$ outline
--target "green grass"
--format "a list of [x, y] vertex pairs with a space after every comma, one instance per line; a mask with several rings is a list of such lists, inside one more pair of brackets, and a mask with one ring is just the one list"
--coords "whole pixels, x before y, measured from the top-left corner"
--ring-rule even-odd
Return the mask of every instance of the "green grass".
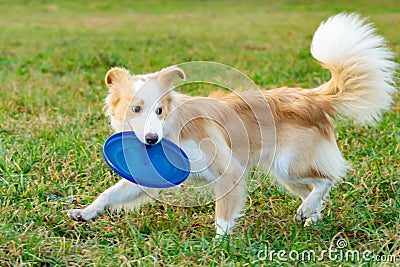
[[[370, 250], [382, 256], [400, 255], [400, 176], [399, 172], [400, 110], [399, 97], [395, 102], [394, 107], [376, 127], [360, 127], [341, 120], [337, 124], [338, 143], [346, 158], [352, 162], [352, 168], [345, 180], [332, 190], [330, 203], [323, 212], [324, 218], [318, 225], [306, 229], [291, 220], [300, 201], [287, 195], [268, 183], [250, 194], [245, 216], [239, 220], [239, 225], [230, 239], [213, 242], [214, 204], [191, 208], [173, 207], [157, 202], [133, 212], [116, 215], [107, 212], [94, 222], [76, 223], [67, 218], [66, 209], [88, 205], [100, 193], [118, 180], [102, 159], [101, 151], [103, 142], [112, 132], [102, 110], [107, 91], [103, 83], [105, 72], [114, 65], [123, 66], [135, 73], [152, 72], [169, 65], [195, 60], [209, 60], [227, 64], [240, 70], [265, 89], [285, 85], [311, 87], [330, 77], [312, 58], [308, 49], [312, 35], [321, 20], [340, 11], [357, 11], [370, 18], [388, 40], [388, 45], [400, 55], [400, 7], [397, 1], [315, 1], [311, 5], [304, 1], [195, 1], [133, 3], [126, 1], [44, 1], [0, 1], [0, 77], [2, 81], [0, 93], [0, 266], [60, 266], [201, 265], [267, 265], [332, 265], [328, 259], [314, 262], [285, 262], [262, 260], [256, 255], [267, 247], [274, 250], [321, 251], [327, 249], [339, 238], [346, 238], [350, 249], [362, 251]], [[336, 265], [374, 265], [369, 262], [339, 262]], [[79, 198], [76, 203], [67, 203], [71, 197]], [[191, 94], [204, 94], [197, 89]]]

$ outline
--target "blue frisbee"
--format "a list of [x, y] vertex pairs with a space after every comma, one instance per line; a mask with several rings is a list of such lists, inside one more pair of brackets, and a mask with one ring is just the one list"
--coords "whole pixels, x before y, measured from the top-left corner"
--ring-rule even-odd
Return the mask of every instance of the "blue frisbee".
[[134, 132], [130, 131], [115, 134], [108, 138], [105, 143], [103, 149], [103, 155], [110, 168], [122, 177], [136, 184], [148, 187], [157, 188], [166, 188], [175, 186], [183, 182], [190, 175], [190, 163], [186, 154], [176, 145], [172, 142], [164, 138], [158, 143], [154, 145], [146, 145], [139, 141]]

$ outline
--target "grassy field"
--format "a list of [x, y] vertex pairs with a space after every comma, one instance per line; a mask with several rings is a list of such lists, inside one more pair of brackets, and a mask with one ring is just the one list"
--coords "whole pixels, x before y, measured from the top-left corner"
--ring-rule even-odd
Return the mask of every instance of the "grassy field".
[[[313, 33], [320, 21], [340, 11], [357, 11], [370, 18], [388, 40], [390, 48], [400, 55], [400, 6], [398, 1], [315, 1], [311, 5], [304, 1], [190, 1], [132, 3], [127, 1], [0, 1], [0, 75], [2, 82], [0, 89], [0, 266], [166, 266], [226, 265], [230, 266], [355, 265], [392, 265], [396, 264], [347, 259], [343, 255], [344, 250], [338, 250], [333, 260], [326, 256], [309, 261], [303, 259], [283, 261], [287, 256], [267, 258], [267, 252], [283, 250], [295, 257], [305, 251], [314, 251], [319, 255], [330, 248], [338, 248], [338, 239], [347, 241], [347, 250], [372, 253], [384, 258], [397, 256], [397, 265], [400, 261], [400, 176], [399, 172], [400, 102], [397, 96], [392, 112], [386, 114], [377, 126], [354, 126], [349, 122], [339, 120], [337, 132], [339, 146], [353, 166], [347, 177], [331, 191], [331, 201], [323, 212], [324, 218], [317, 226], [304, 228], [292, 219], [300, 200], [287, 195], [269, 183], [251, 192], [244, 216], [230, 239], [214, 241], [214, 204], [190, 208], [175, 207], [156, 202], [133, 212], [114, 215], [108, 211], [95, 222], [77, 223], [67, 218], [66, 209], [86, 206], [101, 192], [119, 179], [106, 165], [101, 154], [103, 142], [112, 132], [103, 113], [103, 100], [107, 93], [103, 81], [106, 71], [113, 66], [123, 66], [135, 73], [153, 72], [165, 66], [196, 60], [208, 60], [223, 63], [239, 69], [264, 89], [285, 85], [311, 87], [330, 77], [309, 54], [309, 46]], [[201, 90], [186, 93], [203, 94]]]

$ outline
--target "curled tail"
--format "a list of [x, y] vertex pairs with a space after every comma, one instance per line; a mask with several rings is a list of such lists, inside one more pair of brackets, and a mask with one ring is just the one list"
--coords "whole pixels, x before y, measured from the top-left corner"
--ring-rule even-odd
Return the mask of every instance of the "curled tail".
[[323, 66], [331, 71], [332, 77], [330, 81], [316, 89], [317, 94], [330, 102], [338, 114], [353, 118], [362, 123], [371, 123], [380, 118], [381, 114], [390, 107], [392, 99], [391, 95], [396, 91], [394, 78], [397, 66], [394, 60], [394, 54], [385, 47], [386, 42], [384, 38], [375, 33], [375, 29], [357, 14], [341, 13], [330, 18], [321, 24], [314, 35], [311, 47], [311, 52], [314, 58], [321, 62]]

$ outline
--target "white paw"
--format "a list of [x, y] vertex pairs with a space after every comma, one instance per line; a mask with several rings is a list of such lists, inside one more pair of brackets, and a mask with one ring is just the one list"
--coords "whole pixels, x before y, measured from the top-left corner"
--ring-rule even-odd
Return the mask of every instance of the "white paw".
[[314, 215], [313, 215], [309, 218], [306, 219], [304, 225], [304, 227], [311, 226], [311, 225], [315, 225], [318, 221], [322, 219], [322, 216], [320, 214], [316, 214]]
[[315, 208], [312, 212], [310, 209], [303, 209], [301, 206], [294, 217], [295, 220], [299, 222], [304, 222], [304, 227], [312, 225], [316, 223], [323, 218], [322, 217], [320, 210], [316, 210]]
[[220, 238], [225, 236], [229, 236], [234, 225], [234, 221], [233, 220], [229, 221], [226, 221], [222, 219], [217, 218], [216, 221], [216, 238]]
[[83, 209], [74, 209], [68, 211], [68, 215], [72, 220], [76, 221], [80, 221], [84, 222], [89, 221], [95, 218], [97, 214], [94, 212], [87, 211]]

